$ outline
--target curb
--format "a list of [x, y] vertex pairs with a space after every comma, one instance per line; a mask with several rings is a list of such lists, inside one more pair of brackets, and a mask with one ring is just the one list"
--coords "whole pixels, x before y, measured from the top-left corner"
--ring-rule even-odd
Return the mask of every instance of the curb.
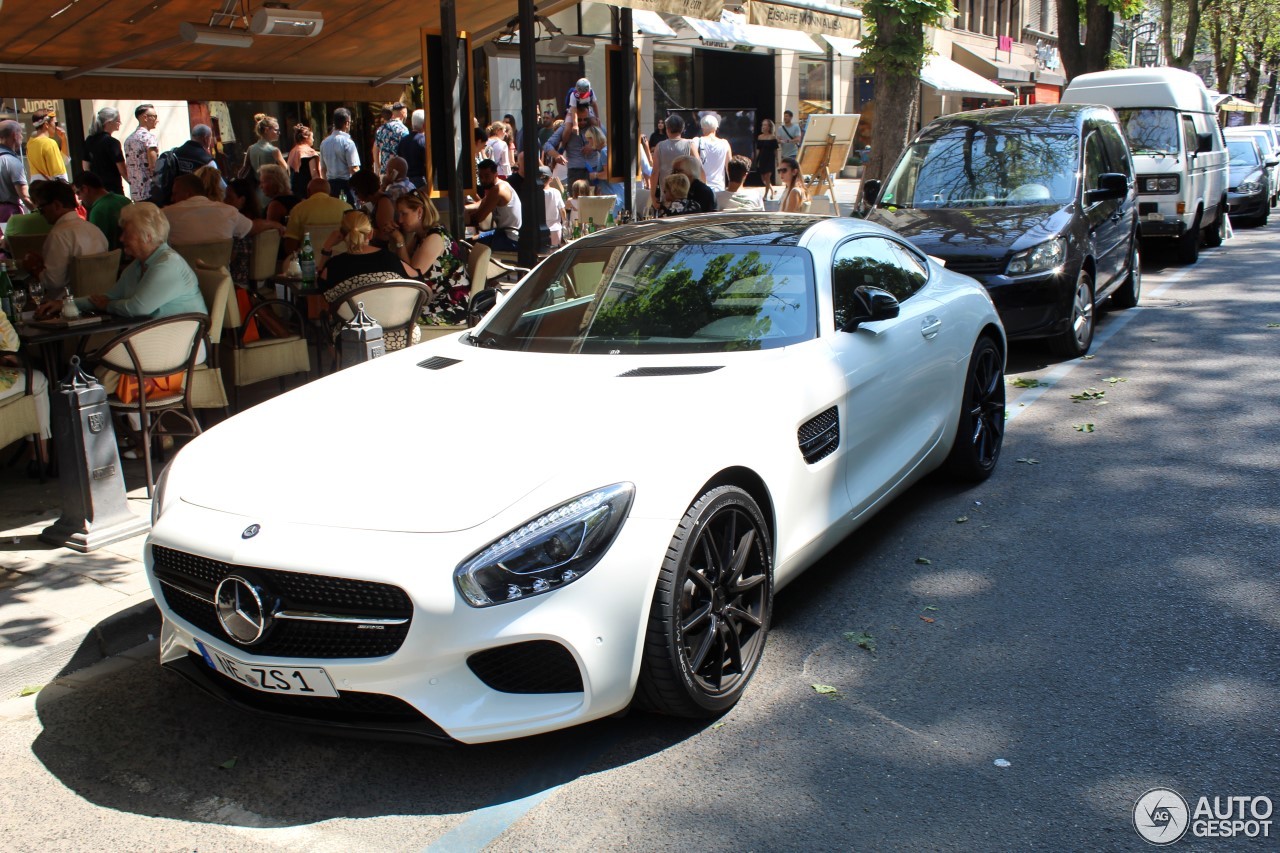
[[161, 617], [154, 601], [150, 600], [130, 606], [102, 620], [83, 636], [69, 638], [49, 647], [36, 649], [4, 667], [0, 672], [0, 701], [15, 696], [26, 686], [47, 684], [56, 677], [68, 675], [145, 643], [160, 633]]

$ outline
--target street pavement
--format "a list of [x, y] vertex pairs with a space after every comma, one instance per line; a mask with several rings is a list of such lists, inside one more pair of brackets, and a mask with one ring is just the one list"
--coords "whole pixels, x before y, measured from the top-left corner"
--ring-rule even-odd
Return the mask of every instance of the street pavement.
[[[1265, 795], [1280, 800], [1280, 678], [1280, 594], [1276, 543], [1280, 519], [1280, 244], [1275, 226], [1245, 231], [1189, 268], [1149, 259], [1140, 308], [1103, 314], [1091, 358], [1058, 363], [1035, 344], [1016, 345], [1009, 361], [1010, 383], [1008, 434], [1000, 466], [989, 482], [964, 488], [935, 475], [915, 487], [776, 597], [774, 622], [761, 668], [742, 702], [719, 720], [694, 723], [635, 714], [519, 742], [453, 749], [308, 736], [226, 710], [156, 666], [154, 642], [61, 677], [37, 694], [0, 703], [0, 848], [7, 850], [663, 850], [676, 848], [718, 850], [1136, 850], [1145, 846], [1132, 825], [1135, 800], [1150, 788], [1167, 787], [1187, 798]], [[1274, 829], [1269, 839], [1182, 839], [1192, 849], [1276, 849]], [[868, 634], [867, 650], [848, 638]]]

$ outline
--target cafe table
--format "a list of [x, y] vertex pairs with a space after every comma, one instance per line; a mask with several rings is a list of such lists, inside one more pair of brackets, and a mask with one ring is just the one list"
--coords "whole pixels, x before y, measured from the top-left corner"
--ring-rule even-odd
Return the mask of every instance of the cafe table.
[[91, 336], [124, 331], [145, 323], [148, 318], [122, 317], [108, 314], [86, 313], [76, 320], [69, 321], [63, 318], [52, 318], [48, 320], [30, 319], [34, 312], [24, 312], [16, 329], [22, 346], [30, 352], [39, 352], [42, 358], [45, 372], [51, 386], [60, 380], [62, 375], [60, 354], [62, 342], [75, 341], [76, 352], [83, 357], [84, 344]]

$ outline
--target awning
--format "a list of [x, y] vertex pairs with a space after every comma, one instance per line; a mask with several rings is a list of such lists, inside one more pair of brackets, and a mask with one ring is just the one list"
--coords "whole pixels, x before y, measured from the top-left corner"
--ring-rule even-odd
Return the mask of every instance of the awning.
[[856, 41], [862, 38], [862, 12], [857, 9], [835, 5], [818, 0], [746, 0], [746, 12], [748, 21], [752, 24], [800, 31], [812, 35], [826, 36], [831, 35]]
[[653, 11], [632, 9], [633, 31], [647, 35], [667, 37], [677, 36], [677, 32], [667, 24], [658, 13]]
[[1034, 65], [1021, 63], [1017, 57], [1010, 60], [987, 56], [975, 49], [957, 42], [952, 44], [953, 50], [952, 58], [965, 68], [989, 79], [1018, 83], [1031, 81], [1035, 69]]
[[1067, 83], [1065, 76], [1054, 72], [1042, 69], [1038, 69], [1035, 73], [1035, 82], [1038, 84], [1065, 87]]
[[1228, 96], [1226, 100], [1218, 105], [1217, 109], [1222, 111], [1249, 112], [1261, 112], [1261, 107], [1245, 99], [1234, 96]]
[[1012, 100], [1016, 97], [1014, 93], [997, 85], [947, 58], [935, 55], [929, 58], [922, 69], [920, 75], [921, 82], [944, 95], [956, 95], [964, 97], [1006, 99]]
[[844, 38], [838, 36], [825, 35], [821, 36], [832, 48], [835, 54], [842, 57], [846, 57], [857, 58], [862, 56], [863, 50], [859, 47], [860, 41]]
[[791, 51], [808, 54], [821, 54], [825, 52], [803, 33], [778, 28], [747, 24], [743, 15], [725, 11], [719, 21], [709, 21], [692, 17], [684, 17], [684, 21], [705, 41], [731, 45], [736, 44]]

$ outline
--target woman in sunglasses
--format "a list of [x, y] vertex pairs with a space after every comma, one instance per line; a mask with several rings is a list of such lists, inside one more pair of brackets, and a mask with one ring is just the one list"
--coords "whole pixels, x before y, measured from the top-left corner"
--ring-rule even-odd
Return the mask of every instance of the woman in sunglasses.
[[400, 229], [391, 236], [390, 249], [408, 266], [414, 269], [414, 277], [432, 287], [434, 295], [426, 309], [442, 323], [464, 322], [466, 315], [466, 303], [470, 293], [470, 283], [465, 264], [463, 249], [441, 224], [437, 207], [420, 191], [416, 190], [399, 197], [396, 202], [396, 221]]
[[797, 160], [793, 157], [784, 157], [778, 167], [778, 177], [783, 190], [780, 212], [791, 212], [800, 213], [807, 212], [809, 203], [805, 197], [803, 186], [803, 177]]

